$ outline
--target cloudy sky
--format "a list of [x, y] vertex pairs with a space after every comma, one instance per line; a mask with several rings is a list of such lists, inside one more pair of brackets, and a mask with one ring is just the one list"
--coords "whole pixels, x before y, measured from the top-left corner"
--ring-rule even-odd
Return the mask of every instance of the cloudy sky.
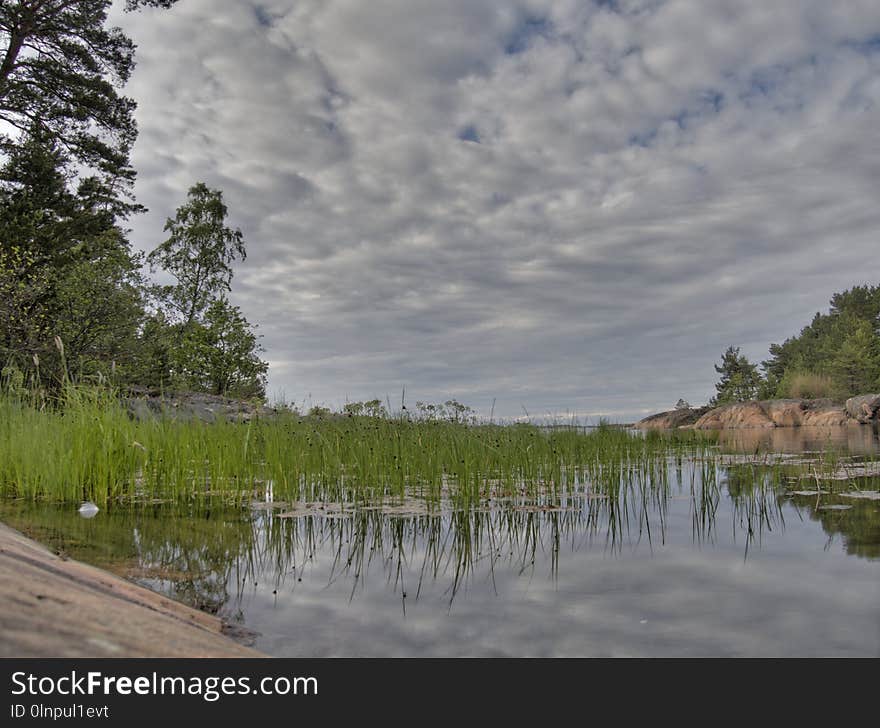
[[453, 397], [495, 416], [609, 416], [623, 420], [672, 406], [680, 396], [701, 404], [713, 393], [714, 365], [732, 344], [756, 361], [766, 356], [768, 344], [798, 332], [837, 290], [880, 281], [880, 198], [880, 4], [874, 0], [595, 0], [181, 0], [174, 9], [113, 16], [138, 43], [138, 67], [125, 92], [138, 101], [137, 197], [151, 212], [131, 222], [136, 245], [149, 250], [163, 239], [162, 226], [196, 180], [223, 190], [233, 225], [242, 228], [250, 255], [236, 270], [233, 300], [263, 335], [271, 396], [332, 406], [367, 398], [441, 401]]

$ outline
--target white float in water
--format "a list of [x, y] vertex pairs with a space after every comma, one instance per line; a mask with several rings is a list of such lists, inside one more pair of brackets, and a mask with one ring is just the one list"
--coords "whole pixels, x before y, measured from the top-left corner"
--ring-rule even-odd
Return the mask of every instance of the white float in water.
[[99, 508], [95, 504], [91, 502], [84, 502], [78, 510], [79, 515], [84, 518], [93, 518], [99, 512]]

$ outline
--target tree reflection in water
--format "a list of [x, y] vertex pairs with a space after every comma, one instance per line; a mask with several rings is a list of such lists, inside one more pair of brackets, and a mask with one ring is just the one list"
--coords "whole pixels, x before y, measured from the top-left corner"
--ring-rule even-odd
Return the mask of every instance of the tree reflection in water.
[[[492, 498], [470, 509], [443, 508], [434, 513], [400, 504], [369, 507], [351, 506], [321, 513], [312, 508], [291, 509], [290, 504], [269, 504], [255, 509], [183, 508], [166, 504], [109, 508], [96, 519], [81, 519], [68, 507], [18, 501], [0, 502], [0, 516], [8, 523], [59, 551], [124, 575], [197, 608], [235, 618], [244, 594], [260, 578], [273, 578], [276, 589], [288, 579], [301, 577], [304, 566], [319, 557], [328, 564], [327, 584], [350, 581], [350, 599], [355, 599], [367, 573], [380, 573], [402, 600], [418, 598], [427, 582], [449, 581], [445, 594], [451, 603], [472, 578], [487, 578], [491, 584], [499, 567], [530, 575], [539, 563], [550, 563], [550, 578], [556, 579], [566, 552], [599, 548], [614, 556], [626, 546], [653, 549], [668, 543], [670, 506], [685, 501], [689, 508], [692, 544], [709, 546], [717, 541], [719, 508], [725, 504], [732, 513], [733, 538], [742, 545], [745, 559], [767, 534], [784, 530], [787, 504], [799, 516], [819, 523], [831, 541], [839, 535], [850, 555], [872, 559], [880, 558], [880, 500], [846, 498], [854, 484], [839, 484], [829, 492], [800, 491], [788, 469], [748, 463], [719, 467], [714, 461], [696, 462], [673, 459], [667, 470], [606, 470], [588, 486], [584, 480], [567, 494]], [[876, 481], [857, 486], [877, 489]], [[415, 572], [418, 583], [405, 582]]]

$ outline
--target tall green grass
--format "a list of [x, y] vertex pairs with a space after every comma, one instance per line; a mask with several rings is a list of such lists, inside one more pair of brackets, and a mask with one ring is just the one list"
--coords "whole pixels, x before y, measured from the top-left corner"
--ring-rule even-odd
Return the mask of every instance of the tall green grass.
[[48, 411], [11, 397], [0, 398], [0, 491], [7, 496], [70, 502], [147, 502], [155, 500], [245, 502], [260, 497], [270, 484], [274, 500], [334, 502], [359, 505], [416, 496], [434, 506], [469, 507], [482, 501], [503, 498], [562, 496], [590, 485], [614, 490], [633, 477], [643, 483], [663, 483], [668, 457], [709, 457], [710, 441], [690, 432], [675, 437], [639, 436], [605, 426], [592, 431], [546, 430], [530, 425], [480, 425], [451, 422], [369, 417], [310, 418], [287, 412], [246, 423], [183, 421], [166, 418], [140, 421], [132, 418], [115, 396], [105, 390], [68, 387], [59, 406]]
[[[703, 470], [700, 487], [705, 490], [726, 462], [709, 437], [692, 431], [638, 435], [606, 425], [590, 431], [519, 425], [480, 424], [395, 417], [306, 417], [287, 411], [245, 423], [186, 421], [165, 417], [135, 420], [111, 390], [68, 386], [55, 407], [38, 406], [21, 398], [0, 395], [0, 496], [61, 502], [148, 503], [155, 501], [240, 504], [263, 499], [269, 490], [274, 501], [334, 503], [360, 507], [415, 498], [432, 508], [467, 508], [492, 502], [525, 500], [534, 504], [550, 497], [555, 504], [587, 492], [605, 495], [627, 507], [627, 498], [656, 499], [669, 488], [670, 465], [680, 473], [684, 461], [696, 461]], [[839, 467], [840, 456], [830, 448], [807, 466], [818, 477]], [[763, 466], [774, 472], [773, 481], [781, 484], [793, 468], [768, 456]], [[704, 518], [713, 508], [713, 492], [699, 493]]]

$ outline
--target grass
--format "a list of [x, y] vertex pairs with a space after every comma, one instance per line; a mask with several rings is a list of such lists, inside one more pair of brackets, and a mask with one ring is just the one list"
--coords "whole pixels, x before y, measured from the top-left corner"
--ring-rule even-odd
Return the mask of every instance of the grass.
[[[846, 463], [832, 447], [811, 458], [781, 459], [771, 454], [723, 455], [706, 434], [687, 431], [638, 435], [606, 425], [592, 430], [473, 423], [393, 417], [340, 416], [307, 417], [288, 411], [246, 423], [186, 421], [163, 418], [136, 420], [108, 389], [69, 386], [57, 408], [44, 409], [16, 397], [0, 396], [0, 497], [60, 503], [94, 502], [103, 508], [170, 503], [190, 507], [243, 506], [268, 499], [284, 504], [293, 516], [330, 507], [348, 513], [363, 508], [427, 514], [502, 507], [511, 512], [565, 509], [570, 502], [601, 497], [611, 542], [617, 542], [635, 513], [663, 507], [673, 480], [682, 482], [682, 473], [699, 471], [692, 485], [694, 532], [708, 535], [722, 488], [753, 506], [752, 492], [780, 492], [806, 475], [829, 492], [861, 487], [828, 479]], [[749, 522], [771, 513], [770, 500], [763, 499], [756, 515], [743, 510]], [[652, 540], [651, 523], [639, 525]], [[598, 517], [598, 510], [589, 510], [587, 518]]]
[[628, 477], [658, 483], [666, 476], [666, 458], [706, 456], [711, 442], [693, 433], [670, 438], [651, 435], [641, 438], [613, 427], [600, 427], [593, 431], [561, 430], [546, 431], [536, 426], [482, 424], [400, 418], [352, 417], [311, 418], [288, 412], [248, 423], [179, 421], [170, 418], [135, 421], [113, 395], [105, 390], [69, 387], [59, 408], [46, 411], [11, 397], [0, 398], [0, 491], [4, 496], [70, 502], [92, 501], [100, 505], [122, 502], [149, 502], [154, 500], [249, 502], [271, 485], [275, 500], [361, 504], [416, 497], [434, 506], [468, 507], [486, 500], [517, 497], [562, 496], [583, 487], [585, 482], [614, 490]]
[[782, 387], [784, 396], [796, 398], [812, 399], [833, 398], [836, 392], [834, 382], [830, 376], [809, 372], [795, 372], [783, 380]]

